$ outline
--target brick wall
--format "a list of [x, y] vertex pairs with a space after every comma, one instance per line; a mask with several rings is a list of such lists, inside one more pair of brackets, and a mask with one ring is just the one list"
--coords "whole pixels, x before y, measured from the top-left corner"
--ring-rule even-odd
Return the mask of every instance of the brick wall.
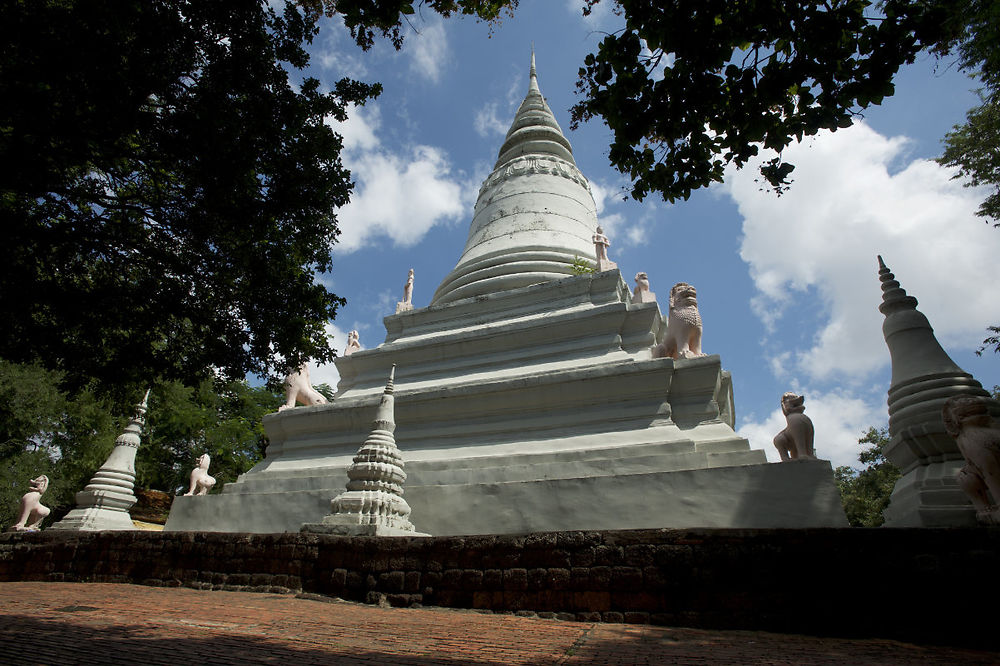
[[31, 580], [111, 582], [268, 592], [307, 592], [366, 602], [470, 608], [591, 621], [653, 623], [679, 626], [746, 629], [853, 637], [881, 637], [931, 643], [1000, 647], [992, 615], [978, 607], [992, 608], [1000, 588], [1000, 529], [810, 529], [806, 530], [647, 530], [464, 537], [396, 538], [339, 537], [322, 535], [123, 532], [45, 532], [0, 535], [0, 581]]

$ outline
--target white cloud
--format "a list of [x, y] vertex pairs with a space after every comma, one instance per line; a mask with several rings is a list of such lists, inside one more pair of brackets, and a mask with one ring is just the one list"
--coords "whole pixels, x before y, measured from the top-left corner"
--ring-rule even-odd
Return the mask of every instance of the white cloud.
[[510, 120], [505, 121], [498, 117], [498, 112], [499, 103], [495, 102], [489, 102], [476, 112], [474, 120], [474, 128], [479, 135], [484, 138], [497, 134], [501, 135], [505, 135], [510, 125]]
[[[812, 420], [815, 431], [815, 450], [818, 458], [829, 460], [834, 467], [845, 465], [859, 467], [858, 455], [861, 449], [857, 440], [872, 426], [885, 425], [884, 403], [871, 404], [860, 398], [841, 391], [822, 393], [796, 389], [805, 396], [806, 415]], [[739, 428], [738, 433], [749, 440], [752, 448], [765, 450], [769, 462], [781, 460], [773, 444], [773, 437], [787, 425], [780, 408], [780, 395], [776, 395], [774, 401], [777, 408], [763, 420], [747, 422]]]
[[341, 234], [335, 252], [352, 252], [364, 247], [380, 236], [388, 237], [397, 245], [408, 247], [420, 241], [432, 226], [460, 219], [466, 214], [473, 184], [453, 173], [446, 153], [432, 146], [416, 145], [397, 152], [390, 151], [380, 143], [377, 133], [380, 119], [377, 108], [364, 107], [351, 110], [348, 122], [331, 124], [344, 138], [343, 162], [350, 169], [356, 185], [349, 204], [337, 212]]
[[593, 30], [612, 32], [620, 27], [623, 22], [622, 18], [614, 13], [615, 3], [608, 0], [594, 5], [590, 14], [585, 17], [582, 12], [583, 4], [580, 0], [566, 0], [565, 6], [568, 11], [578, 17]]
[[439, 81], [449, 53], [447, 35], [443, 21], [438, 20], [434, 22], [423, 25], [419, 31], [408, 34], [404, 42], [404, 51], [411, 55], [410, 70], [434, 83]]
[[345, 77], [356, 79], [363, 79], [369, 74], [360, 50], [354, 43], [339, 14], [331, 18], [322, 18], [321, 29], [316, 36], [310, 49], [313, 64], [318, 65], [321, 70], [331, 70], [336, 78]]
[[[1000, 234], [973, 214], [983, 194], [950, 179], [953, 172], [927, 160], [903, 161], [906, 138], [886, 138], [862, 123], [835, 133], [822, 133], [805, 144], [789, 146], [784, 157], [796, 165], [793, 187], [780, 198], [769, 192], [760, 192], [755, 165], [727, 174], [726, 187], [744, 217], [741, 256], [747, 263], [758, 294], [752, 303], [759, 318], [779, 333], [784, 325], [795, 333], [779, 337], [772, 354], [791, 353], [792, 358], [782, 358], [776, 367], [817, 380], [844, 379], [857, 381], [889, 363], [881, 331], [882, 315], [876, 310], [881, 297], [877, 275], [876, 255], [880, 253], [909, 293], [916, 296], [943, 344], [976, 347], [985, 326], [1000, 320], [1000, 307], [993, 286], [1000, 283]], [[812, 336], [795, 348], [795, 338], [801, 339], [801, 323], [788, 321], [793, 308], [801, 313], [820, 313], [822, 321]]]

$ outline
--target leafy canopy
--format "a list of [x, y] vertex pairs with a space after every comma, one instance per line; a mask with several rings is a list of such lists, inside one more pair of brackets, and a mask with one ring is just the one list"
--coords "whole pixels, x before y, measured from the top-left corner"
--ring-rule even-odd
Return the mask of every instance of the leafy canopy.
[[[75, 493], [82, 489], [106, 459], [131, 415], [134, 404], [121, 408], [85, 389], [71, 396], [57, 388], [63, 380], [59, 374], [37, 365], [13, 364], [0, 359], [0, 530], [15, 522], [19, 499], [27, 490], [29, 480], [45, 473], [51, 484], [42, 501], [53, 510], [48, 525], [60, 518], [75, 506]], [[162, 490], [172, 494], [179, 488], [187, 491], [189, 474], [203, 452], [212, 456], [210, 472], [218, 481], [212, 492], [217, 492], [262, 459], [268, 442], [262, 427], [262, 416], [277, 410], [284, 397], [262, 387], [249, 387], [244, 380], [221, 384], [206, 379], [193, 388], [172, 380], [153, 385], [136, 461], [136, 487]]]
[[[859, 112], [893, 93], [893, 78], [903, 63], [910, 63], [922, 49], [945, 51], [960, 38], [963, 22], [955, 19], [965, 0], [886, 0], [876, 6], [865, 0], [613, 0], [625, 19], [624, 30], [604, 37], [596, 53], [586, 56], [577, 86], [582, 99], [572, 108], [572, 126], [600, 116], [613, 132], [609, 161], [631, 180], [631, 196], [638, 200], [656, 191], [667, 201], [688, 198], [693, 190], [722, 180], [727, 165], [742, 167], [763, 148], [779, 153], [761, 166], [762, 178], [780, 193], [787, 186], [794, 166], [781, 160], [780, 153], [791, 142], [825, 129], [833, 131], [850, 126]], [[585, 13], [602, 0], [586, 0]]]
[[859, 453], [859, 461], [865, 466], [859, 470], [846, 466], [837, 467], [835, 471], [835, 480], [840, 491], [842, 504], [850, 525], [856, 527], [878, 527], [884, 523], [883, 512], [888, 506], [895, 483], [900, 477], [900, 470], [885, 457], [884, 450], [890, 440], [887, 428], [877, 429], [871, 426], [858, 443], [870, 445]]
[[404, 21], [408, 21], [407, 17], [424, 8], [437, 13], [446, 18], [456, 13], [474, 17], [492, 23], [497, 22], [504, 13], [512, 15], [520, 0], [421, 0], [415, 4], [409, 0], [299, 0], [298, 4], [312, 17], [339, 15], [359, 46], [365, 51], [371, 48], [377, 35], [390, 40], [396, 50], [401, 48], [404, 37]]
[[327, 362], [334, 356], [323, 327], [344, 301], [315, 280], [317, 273], [331, 269], [331, 245], [339, 234], [333, 210], [347, 203], [352, 185], [340, 160], [341, 140], [324, 121], [346, 119], [346, 109], [378, 94], [379, 87], [342, 78], [325, 93], [317, 80], [297, 74], [309, 63], [303, 46], [316, 32], [315, 22], [292, 4], [248, 2], [41, 0], [0, 4], [0, 37], [5, 45], [0, 64], [0, 220], [0, 355], [10, 360], [43, 363], [64, 372], [68, 387], [82, 387], [95, 377], [105, 387], [158, 376], [196, 380], [212, 369], [232, 379], [278, 371], [310, 357]]

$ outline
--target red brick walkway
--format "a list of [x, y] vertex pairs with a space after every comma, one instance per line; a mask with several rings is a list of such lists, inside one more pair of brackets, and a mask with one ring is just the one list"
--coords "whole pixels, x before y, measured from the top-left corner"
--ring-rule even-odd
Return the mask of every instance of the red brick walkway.
[[246, 663], [329, 664], [494, 664], [506, 666], [528, 664], [1000, 664], [999, 653], [912, 645], [888, 640], [847, 640], [741, 631], [710, 631], [649, 626], [584, 623], [436, 609], [393, 609], [342, 602], [327, 602], [285, 595], [203, 591], [110, 584], [43, 583], [0, 583], [0, 663], [33, 664], [242, 664]]

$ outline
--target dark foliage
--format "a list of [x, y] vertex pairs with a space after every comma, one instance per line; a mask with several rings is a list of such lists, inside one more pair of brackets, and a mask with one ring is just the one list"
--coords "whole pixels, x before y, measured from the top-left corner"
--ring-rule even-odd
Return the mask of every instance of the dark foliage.
[[308, 357], [329, 361], [334, 355], [322, 328], [343, 301], [316, 281], [315, 273], [331, 269], [330, 247], [338, 233], [334, 209], [347, 203], [352, 184], [339, 159], [341, 140], [323, 119], [346, 119], [346, 107], [377, 94], [379, 87], [342, 79], [326, 94], [316, 79], [304, 78], [293, 86], [288, 73], [305, 67], [309, 59], [303, 48], [315, 32], [315, 24], [291, 4], [280, 11], [263, 2], [40, 0], [0, 4], [0, 198], [0, 356], [12, 361], [41, 363], [64, 372], [67, 387], [77, 389], [95, 379], [100, 387], [129, 386], [158, 377], [196, 381], [214, 367], [233, 380], [250, 373], [278, 373]]

